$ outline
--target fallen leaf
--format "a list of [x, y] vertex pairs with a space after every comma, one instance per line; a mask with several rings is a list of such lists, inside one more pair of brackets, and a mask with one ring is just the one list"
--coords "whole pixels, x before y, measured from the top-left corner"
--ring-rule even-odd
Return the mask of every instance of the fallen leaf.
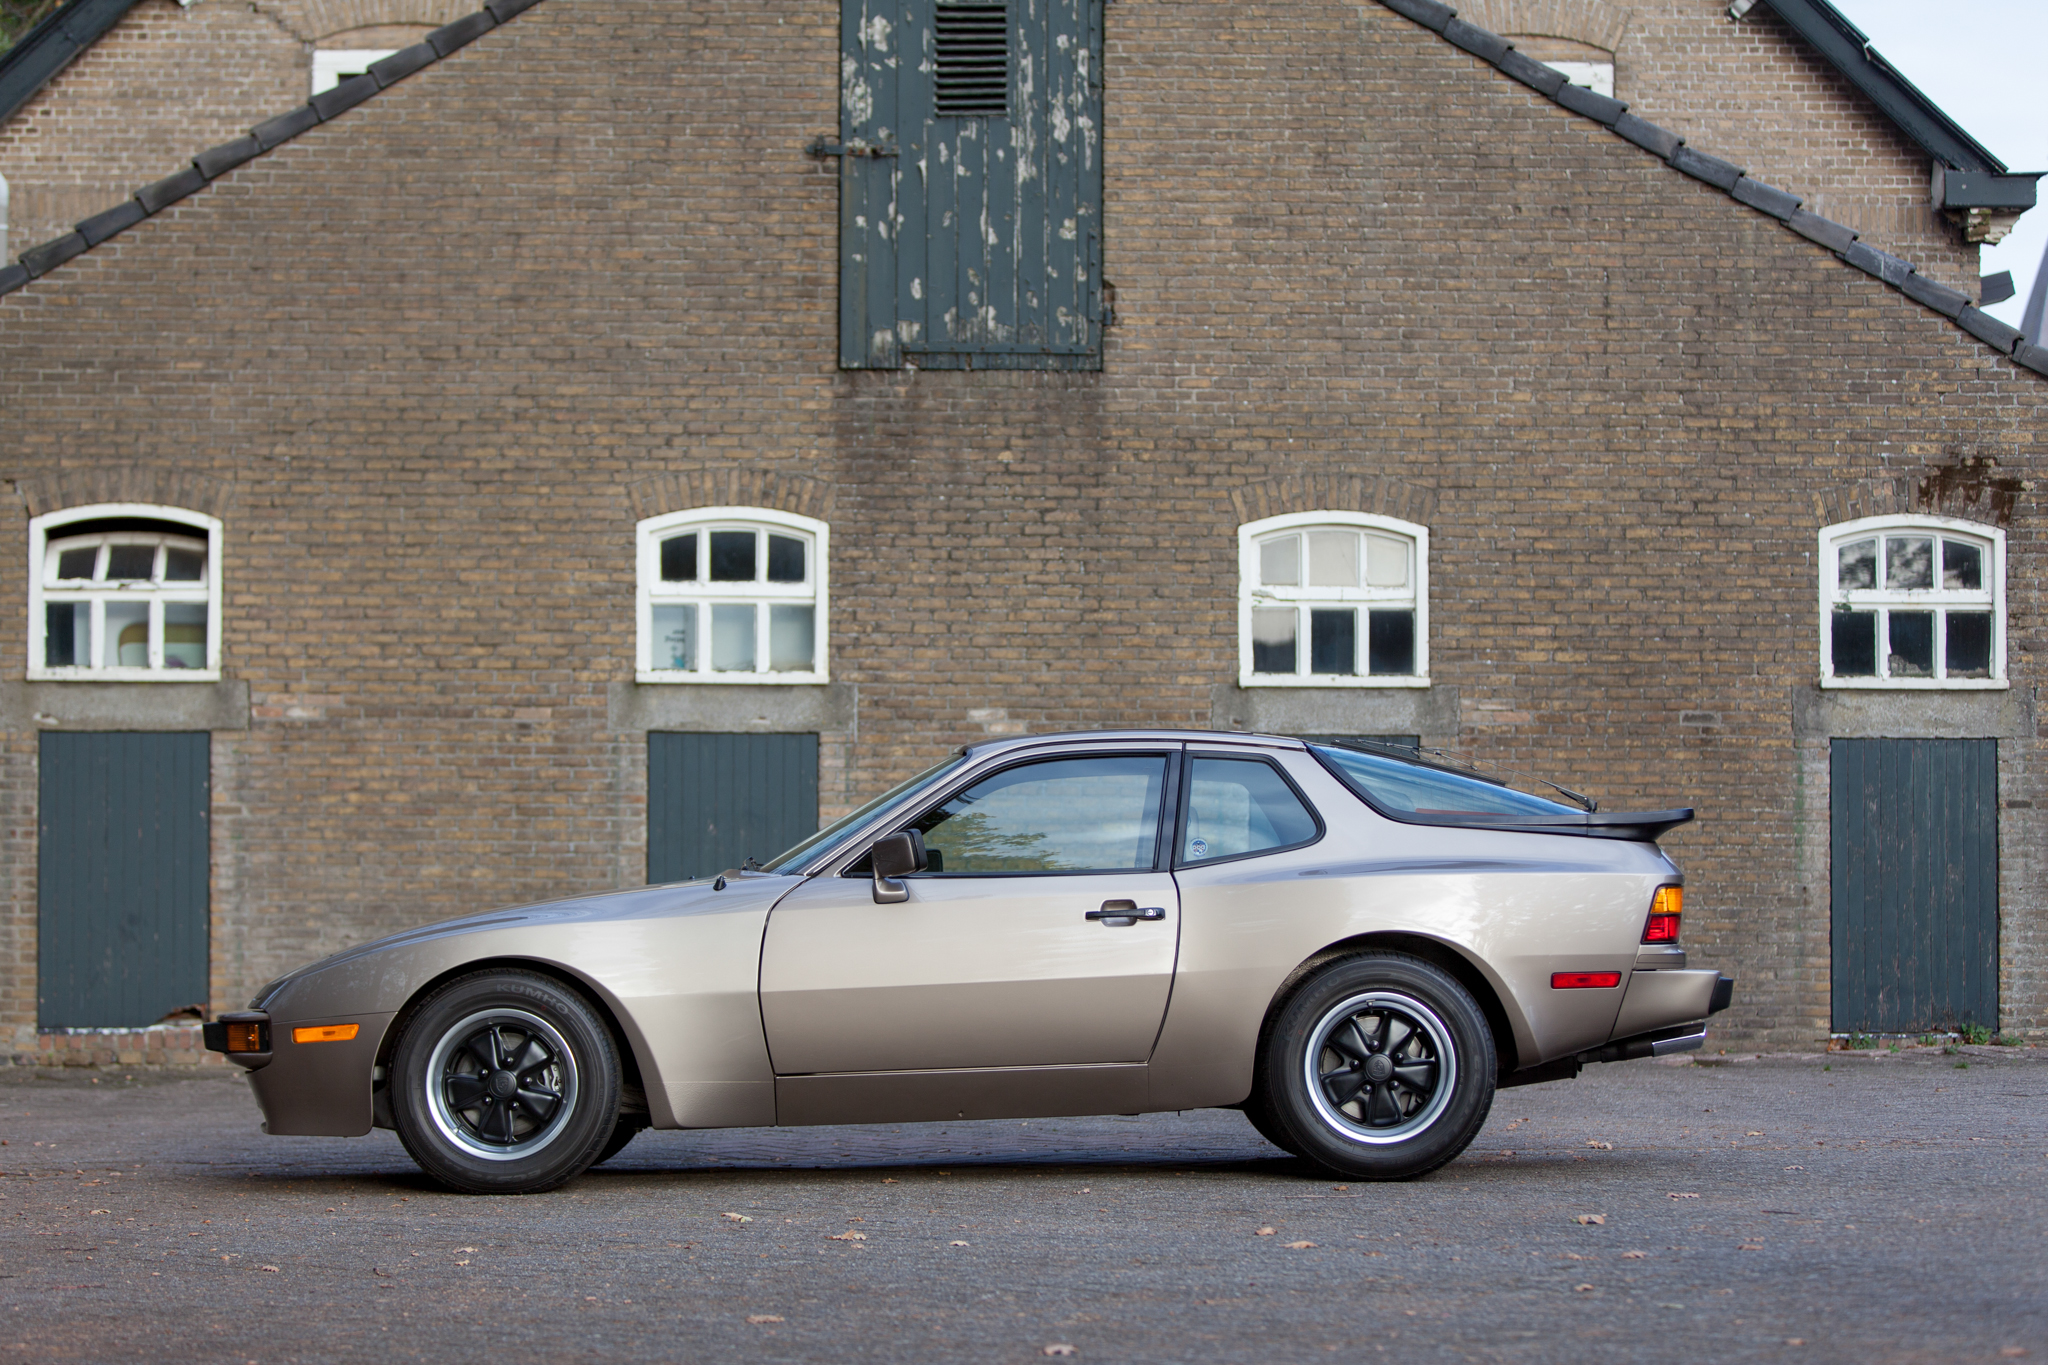
[[1276, 1234], [1276, 1229], [1271, 1226], [1261, 1226], [1253, 1235], [1261, 1237], [1272, 1236]]
[[1643, 1259], [1647, 1257], [1648, 1253], [1638, 1250], [1632, 1250], [1621, 1253], [1623, 1259]]
[[1311, 1241], [1303, 1240], [1284, 1244], [1289, 1249], [1313, 1249], [1317, 1247], [1317, 1244]]
[[1580, 1225], [1604, 1225], [1605, 1221], [1604, 1215], [1598, 1214], [1582, 1214], [1574, 1217], [1574, 1222]]
[[458, 1253], [471, 1254], [477, 1253], [478, 1249], [472, 1246], [463, 1246], [455, 1249]]
[[1737, 1248], [1741, 1250], [1760, 1250], [1764, 1249], [1763, 1245], [1759, 1243], [1742, 1243]]
[[721, 1218], [739, 1223], [747, 1223], [754, 1220], [749, 1216], [734, 1212], [726, 1212], [721, 1214]]
[[1595, 1286], [1589, 1283], [1582, 1283], [1574, 1286], [1574, 1292], [1594, 1292]]
[[1338, 1192], [1347, 1192], [1350, 1187], [1345, 1184], [1333, 1185], [1333, 1189]]
[[110, 1210], [104, 1209], [95, 1209], [91, 1211], [91, 1215], [104, 1214], [110, 1214]]
[[747, 1323], [756, 1325], [774, 1323], [781, 1323], [785, 1321], [784, 1316], [768, 1314], [751, 1314], [746, 1317]]
[[895, 1178], [884, 1178], [881, 1183], [886, 1184], [892, 1184], [901, 1183]]
[[1669, 1192], [1666, 1197], [1673, 1199], [1697, 1199], [1701, 1197], [1698, 1193], [1689, 1193]]
[[1078, 1349], [1070, 1343], [1053, 1343], [1042, 1347], [1042, 1354], [1049, 1357], [1072, 1356], [1078, 1355]]
[[1805, 1338], [1793, 1337], [1785, 1338], [1785, 1345], [1802, 1346], [1806, 1344]]
[[389, 1278], [391, 1273], [380, 1268], [373, 1266], [373, 1275], [380, 1277]]
[[1563, 1253], [1563, 1259], [1582, 1260], [1588, 1259], [1586, 1257], [1577, 1253]]
[[1765, 1135], [1762, 1131], [1752, 1130], [1745, 1133], [1745, 1136], [1761, 1136]]
[[2016, 1346], [2001, 1347], [2000, 1356], [2006, 1358], [2019, 1358], [2027, 1355], [2027, 1348]]
[[954, 1240], [948, 1244], [954, 1247], [966, 1247], [970, 1245], [966, 1240]]
[[1589, 1148], [1600, 1150], [1613, 1150], [1613, 1143], [1596, 1140], [1588, 1140], [1585, 1145]]
[[1801, 1165], [1794, 1165], [1781, 1168], [1786, 1171], [1803, 1171], [1805, 1168]]
[[470, 1264], [470, 1260], [465, 1258], [466, 1259], [459, 1259], [454, 1263], [458, 1266], [467, 1266]]
[[851, 1242], [863, 1241], [867, 1240], [866, 1234], [850, 1229], [844, 1233], [828, 1236], [828, 1240], [837, 1240]]
[[279, 1266], [267, 1265], [258, 1266], [259, 1272], [277, 1273], [281, 1273]]

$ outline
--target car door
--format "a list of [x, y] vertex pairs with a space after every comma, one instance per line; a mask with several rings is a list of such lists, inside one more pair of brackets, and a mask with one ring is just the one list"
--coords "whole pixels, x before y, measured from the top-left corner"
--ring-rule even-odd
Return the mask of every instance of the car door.
[[[932, 1073], [1027, 1068], [1137, 1067], [1148, 1059], [1165, 1011], [1178, 940], [1178, 900], [1160, 839], [1176, 787], [1177, 747], [1120, 748], [1034, 757], [974, 777], [904, 825], [922, 830], [932, 867], [906, 878], [908, 901], [877, 905], [863, 863], [843, 877], [816, 876], [784, 899], [771, 914], [763, 948], [760, 1003], [777, 1077]], [[911, 1088], [945, 1109], [942, 1085]], [[1008, 1103], [1017, 1112], [1038, 1112], [1039, 1103], [1020, 1096]], [[840, 1085], [831, 1094], [851, 1096], [860, 1088]]]

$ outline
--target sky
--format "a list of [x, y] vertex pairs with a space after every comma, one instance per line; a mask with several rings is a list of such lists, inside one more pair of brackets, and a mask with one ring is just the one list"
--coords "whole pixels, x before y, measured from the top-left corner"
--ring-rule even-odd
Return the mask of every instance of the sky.
[[[1872, 45], [1980, 143], [2016, 171], [2048, 171], [2048, 0], [1834, 0], [1835, 6], [1868, 36]], [[2028, 212], [2003, 242], [1982, 251], [1982, 273], [2011, 270], [2017, 291], [2012, 299], [1985, 311], [2016, 327], [2048, 241], [2048, 205]], [[2048, 201], [2048, 179], [2043, 179], [2040, 196]]]

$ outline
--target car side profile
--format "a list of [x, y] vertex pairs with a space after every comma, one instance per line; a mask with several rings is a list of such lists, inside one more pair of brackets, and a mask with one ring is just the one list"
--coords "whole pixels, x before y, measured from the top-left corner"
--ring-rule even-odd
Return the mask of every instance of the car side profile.
[[1697, 1048], [1733, 985], [1716, 971], [1688, 969], [1678, 940], [1683, 878], [1655, 839], [1692, 812], [1610, 813], [1559, 787], [1560, 803], [1425, 750], [1228, 733], [1136, 731], [1039, 736], [968, 746], [769, 862], [709, 878], [488, 912], [395, 935], [294, 971], [207, 1027], [207, 1044], [248, 1070], [270, 1133], [352, 1136], [392, 1127], [424, 1171], [459, 1191], [516, 1193], [549, 1189], [615, 1154], [641, 1129], [932, 1121], [1239, 1107], [1270, 1141], [1328, 1171], [1362, 1179], [1412, 1178], [1454, 1159], [1484, 1123], [1496, 1087], [1568, 1078], [1583, 1065]]

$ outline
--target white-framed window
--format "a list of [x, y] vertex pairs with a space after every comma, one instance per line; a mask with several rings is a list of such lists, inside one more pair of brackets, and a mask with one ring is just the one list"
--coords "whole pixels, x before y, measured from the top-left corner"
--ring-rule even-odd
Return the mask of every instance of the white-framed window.
[[1428, 685], [1428, 530], [1420, 525], [1363, 513], [1317, 512], [1274, 517], [1240, 526], [1240, 686], [1424, 687]]
[[829, 528], [823, 521], [766, 509], [718, 507], [668, 514], [638, 523], [637, 677], [640, 681], [787, 684], [828, 682], [827, 659]]
[[30, 521], [29, 680], [210, 681], [219, 679], [222, 522], [199, 512], [141, 504], [103, 504], [71, 508], [37, 517]]
[[1819, 535], [1821, 685], [1840, 688], [1957, 689], [2006, 688], [2004, 608], [2005, 544], [2001, 529], [1948, 518], [1890, 516], [1861, 519], [1825, 528]]
[[311, 95], [317, 95], [334, 88], [343, 80], [366, 73], [372, 65], [393, 54], [398, 49], [324, 49], [312, 53], [311, 84]]
[[1614, 65], [1612, 61], [1568, 60], [1557, 60], [1544, 63], [1564, 75], [1568, 83], [1582, 87], [1609, 98], [1613, 98], [1614, 80]]

